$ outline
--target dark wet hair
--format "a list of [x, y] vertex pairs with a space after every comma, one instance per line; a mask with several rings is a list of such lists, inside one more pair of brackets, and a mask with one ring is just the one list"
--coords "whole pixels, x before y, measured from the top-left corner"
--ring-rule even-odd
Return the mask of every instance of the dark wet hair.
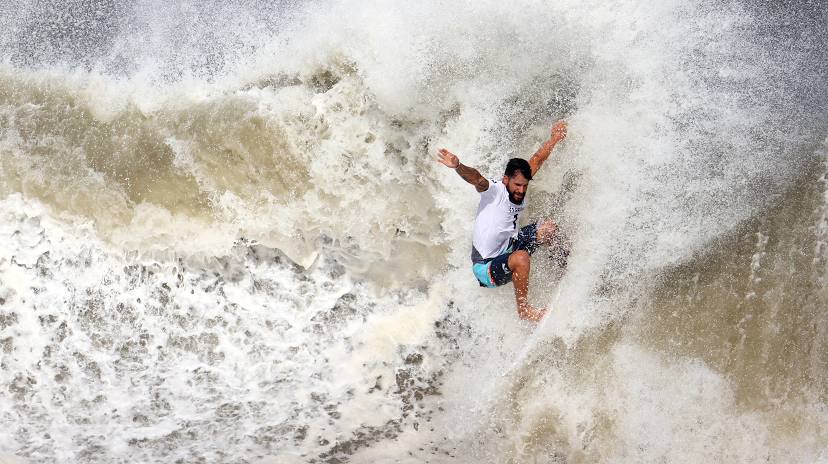
[[504, 175], [509, 177], [513, 177], [516, 172], [520, 172], [528, 181], [532, 179], [531, 165], [524, 159], [520, 158], [512, 158], [507, 163]]

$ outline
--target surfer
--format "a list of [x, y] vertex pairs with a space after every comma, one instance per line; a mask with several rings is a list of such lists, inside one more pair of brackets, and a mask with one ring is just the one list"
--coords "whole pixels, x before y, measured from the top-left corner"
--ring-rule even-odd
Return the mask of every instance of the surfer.
[[557, 225], [550, 219], [518, 228], [518, 219], [525, 206], [525, 197], [529, 182], [548, 158], [556, 144], [567, 136], [567, 126], [565, 121], [558, 121], [551, 127], [551, 136], [528, 161], [521, 158], [509, 159], [502, 180], [486, 179], [475, 169], [461, 164], [458, 157], [444, 148], [438, 150], [438, 161], [448, 167], [453, 169], [466, 181], [475, 187], [481, 196], [474, 225], [472, 253], [473, 271], [481, 286], [493, 288], [513, 281], [518, 314], [521, 319], [538, 321], [544, 317], [546, 310], [533, 308], [528, 301], [528, 284], [531, 256], [539, 245], [552, 245], [556, 238]]

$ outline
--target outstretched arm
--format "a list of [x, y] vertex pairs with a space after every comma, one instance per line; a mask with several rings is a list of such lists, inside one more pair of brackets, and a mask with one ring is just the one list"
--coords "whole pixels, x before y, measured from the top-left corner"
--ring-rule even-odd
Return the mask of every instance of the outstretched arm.
[[459, 162], [459, 158], [454, 154], [443, 148], [438, 151], [438, 161], [448, 167], [456, 170], [459, 175], [470, 184], [474, 186], [478, 192], [483, 192], [489, 189], [489, 183], [487, 179], [480, 174], [478, 170], [464, 165]]
[[529, 162], [533, 177], [537, 172], [543, 163], [547, 160], [556, 144], [567, 136], [567, 125], [565, 121], [561, 120], [558, 121], [552, 126], [550, 139], [546, 141], [530, 159]]

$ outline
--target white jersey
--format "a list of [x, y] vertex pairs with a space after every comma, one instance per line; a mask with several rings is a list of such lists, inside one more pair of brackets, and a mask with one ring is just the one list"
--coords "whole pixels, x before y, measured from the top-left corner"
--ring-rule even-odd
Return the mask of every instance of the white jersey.
[[478, 262], [484, 259], [495, 257], [505, 252], [512, 238], [517, 236], [519, 215], [525, 209], [525, 200], [520, 204], [515, 204], [510, 201], [506, 187], [501, 181], [489, 180], [489, 188], [482, 193], [474, 225], [472, 261]]

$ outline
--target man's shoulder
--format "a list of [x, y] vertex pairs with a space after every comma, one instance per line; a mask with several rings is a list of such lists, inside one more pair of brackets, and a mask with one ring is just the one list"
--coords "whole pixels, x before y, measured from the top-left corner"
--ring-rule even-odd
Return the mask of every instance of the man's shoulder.
[[502, 202], [508, 194], [503, 183], [493, 179], [489, 179], [489, 186], [487, 190], [480, 192], [479, 191], [481, 202], [489, 204], [498, 203]]
[[502, 182], [496, 179], [488, 178], [487, 179], [489, 183], [489, 188], [485, 191], [480, 193], [490, 192], [503, 187], [503, 186]]

